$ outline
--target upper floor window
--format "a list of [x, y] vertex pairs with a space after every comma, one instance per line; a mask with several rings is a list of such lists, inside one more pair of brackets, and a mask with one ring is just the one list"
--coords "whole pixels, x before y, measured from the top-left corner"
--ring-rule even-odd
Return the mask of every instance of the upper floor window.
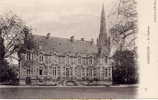
[[45, 56], [45, 60], [48, 65], [49, 62], [49, 56]]
[[31, 59], [31, 55], [29, 51], [27, 54], [27, 60], [30, 60]]
[[108, 70], [109, 69], [105, 68], [105, 77], [109, 76], [108, 75]]
[[27, 75], [30, 75], [30, 71], [31, 73], [30, 69], [27, 69]]
[[53, 67], [53, 76], [56, 76], [57, 74], [57, 68], [55, 67]]
[[74, 57], [70, 57], [70, 64], [73, 64], [74, 62]]
[[22, 57], [23, 60], [26, 60], [26, 56], [28, 55], [23, 54]]
[[43, 55], [42, 57], [42, 62], [43, 60]]
[[40, 55], [40, 56], [39, 60], [42, 61], [43, 61], [43, 55]]
[[59, 58], [58, 56], [59, 62], [60, 64], [64, 62], [64, 57], [59, 56]]
[[66, 61], [66, 57], [64, 55], [63, 59], [63, 63], [64, 65]]
[[66, 58], [66, 64], [69, 64], [70, 62], [70, 57], [68, 55]]
[[107, 63], [107, 56], [103, 59], [105, 59], [105, 63]]
[[52, 62], [51, 61], [51, 56], [48, 56], [48, 63]]
[[109, 75], [110, 77], [111, 75], [111, 71], [110, 67], [108, 71]]
[[88, 58], [84, 59], [86, 60], [86, 65], [88, 65]]
[[78, 63], [81, 64], [81, 57], [78, 57]]
[[92, 63], [92, 57], [90, 57], [89, 62], [91, 65]]
[[83, 58], [83, 63], [85, 66], [86, 62], [86, 58]]

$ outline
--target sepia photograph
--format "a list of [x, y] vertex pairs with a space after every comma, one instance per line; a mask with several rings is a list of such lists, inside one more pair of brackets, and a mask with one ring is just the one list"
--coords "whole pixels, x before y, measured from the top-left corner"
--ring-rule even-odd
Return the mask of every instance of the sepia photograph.
[[111, 98], [116, 99], [123, 98], [121, 99], [137, 98], [139, 79], [139, 70], [137, 48], [138, 19], [137, 4], [137, 0], [1, 0], [0, 3], [1, 7], [0, 8], [0, 99], [52, 99], [50, 98], [59, 99], [86, 99], [90, 98], [95, 99]]

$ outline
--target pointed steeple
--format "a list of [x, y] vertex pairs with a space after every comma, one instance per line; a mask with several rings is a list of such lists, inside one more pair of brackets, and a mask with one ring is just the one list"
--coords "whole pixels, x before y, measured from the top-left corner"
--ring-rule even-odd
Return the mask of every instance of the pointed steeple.
[[99, 35], [98, 44], [99, 47], [106, 46], [107, 44], [107, 37], [108, 39], [107, 34], [106, 25], [106, 21], [104, 9], [104, 4], [103, 4], [101, 13], [100, 26], [100, 31]]
[[108, 46], [109, 42], [108, 44], [108, 39], [106, 25], [106, 18], [104, 8], [104, 4], [103, 4], [101, 12], [101, 16], [100, 19], [101, 17], [100, 22], [100, 31], [98, 41], [97, 39], [98, 52], [105, 54], [109, 53], [108, 52], [107, 48], [108, 50], [109, 47]]
[[102, 6], [101, 16], [100, 25], [100, 34], [106, 34], [106, 21], [104, 9], [104, 3]]

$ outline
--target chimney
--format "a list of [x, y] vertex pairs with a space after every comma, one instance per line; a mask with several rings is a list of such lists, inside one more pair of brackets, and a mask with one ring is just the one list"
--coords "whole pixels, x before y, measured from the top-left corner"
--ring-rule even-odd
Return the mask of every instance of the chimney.
[[74, 40], [74, 36], [71, 36], [70, 39], [71, 42], [75, 41]]
[[46, 38], [47, 39], [49, 39], [51, 34], [52, 33], [47, 33]]
[[92, 46], [94, 42], [94, 41], [93, 37], [90, 42], [91, 44]]
[[84, 41], [84, 38], [81, 38], [81, 41]]

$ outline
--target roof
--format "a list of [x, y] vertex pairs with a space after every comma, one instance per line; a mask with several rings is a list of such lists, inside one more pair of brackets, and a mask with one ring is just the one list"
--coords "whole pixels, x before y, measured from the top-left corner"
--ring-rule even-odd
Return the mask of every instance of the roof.
[[97, 54], [98, 50], [97, 52], [97, 48], [96, 44], [93, 43], [92, 45], [91, 41], [87, 41], [83, 40], [85, 41], [79, 40], [75, 40], [75, 38], [72, 42], [70, 39], [64, 38], [54, 37], [50, 36], [49, 38], [46, 38], [46, 36], [34, 35], [33, 38], [34, 36], [34, 41], [40, 45], [38, 46], [42, 46], [40, 48], [44, 51], [48, 52], [53, 51], [60, 53], [63, 53], [61, 54], [65, 53], [76, 54], [76, 53], [83, 54]]

